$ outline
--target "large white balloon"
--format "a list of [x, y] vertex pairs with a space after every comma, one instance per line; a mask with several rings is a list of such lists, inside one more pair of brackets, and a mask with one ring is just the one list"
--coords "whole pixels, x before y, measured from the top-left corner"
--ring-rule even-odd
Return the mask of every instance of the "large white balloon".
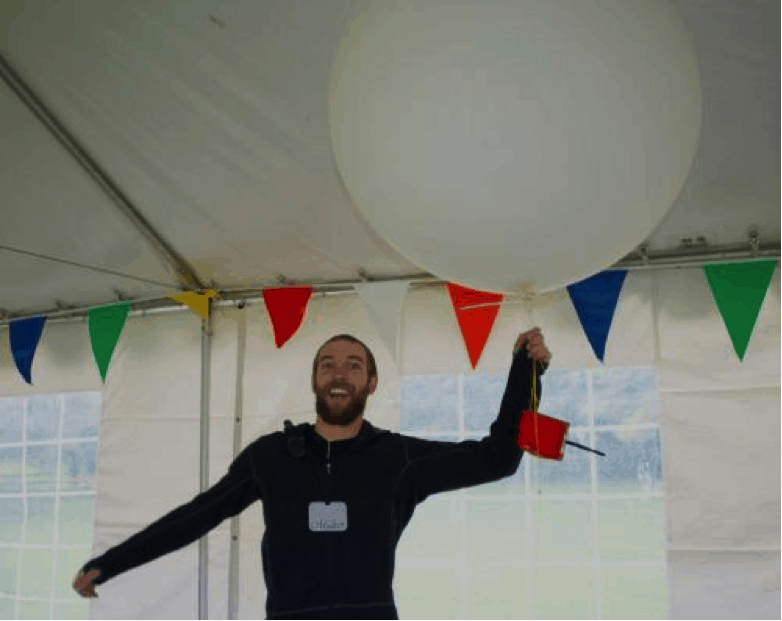
[[336, 163], [354, 203], [374, 229], [409, 260], [441, 278], [478, 289], [508, 293], [549, 291], [579, 281], [609, 266], [635, 248], [660, 223], [678, 195], [692, 162], [700, 130], [701, 102], [697, 66], [688, 32], [670, 0], [509, 0], [503, 1], [367, 0], [365, 9], [345, 34], [331, 74], [330, 122]]

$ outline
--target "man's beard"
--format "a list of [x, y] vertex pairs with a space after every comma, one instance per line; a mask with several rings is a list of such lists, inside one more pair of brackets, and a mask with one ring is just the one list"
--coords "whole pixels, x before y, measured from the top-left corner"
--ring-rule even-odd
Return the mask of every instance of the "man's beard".
[[337, 405], [332, 408], [326, 400], [329, 388], [325, 393], [318, 393], [316, 399], [316, 411], [319, 417], [328, 424], [332, 425], [347, 426], [354, 422], [357, 418], [363, 415], [366, 405], [366, 401], [369, 394], [367, 386], [363, 391], [350, 395], [348, 403], [344, 406]]

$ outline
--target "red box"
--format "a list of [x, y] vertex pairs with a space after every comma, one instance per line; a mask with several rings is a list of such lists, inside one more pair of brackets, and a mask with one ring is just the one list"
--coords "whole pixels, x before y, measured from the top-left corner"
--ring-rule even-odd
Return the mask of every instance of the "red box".
[[517, 443], [520, 448], [542, 458], [561, 461], [564, 457], [565, 443], [570, 423], [540, 413], [536, 413], [531, 410], [525, 410], [520, 417]]

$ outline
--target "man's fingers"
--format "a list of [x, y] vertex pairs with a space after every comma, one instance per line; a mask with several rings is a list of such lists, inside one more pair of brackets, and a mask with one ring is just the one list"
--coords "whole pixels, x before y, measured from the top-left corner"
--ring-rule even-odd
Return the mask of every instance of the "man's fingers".
[[92, 570], [86, 574], [79, 573], [73, 584], [73, 588], [81, 595], [84, 597], [97, 597], [94, 587], [93, 580], [100, 574], [100, 570]]
[[530, 357], [539, 357], [544, 356], [548, 357], [546, 348], [545, 348], [540, 327], [536, 327], [519, 335], [514, 346], [514, 353], [525, 347]]
[[543, 346], [543, 337], [539, 335], [531, 335], [533, 336], [521, 337], [516, 341], [516, 348], [517, 348], [526, 344], [530, 347]]

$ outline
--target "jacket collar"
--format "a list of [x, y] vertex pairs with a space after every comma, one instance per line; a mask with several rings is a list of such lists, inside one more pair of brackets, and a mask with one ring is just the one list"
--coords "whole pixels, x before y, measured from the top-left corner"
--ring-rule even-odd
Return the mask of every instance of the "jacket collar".
[[312, 446], [324, 447], [331, 442], [331, 450], [334, 451], [336, 446], [345, 447], [360, 446], [364, 444], [369, 440], [377, 436], [383, 431], [375, 427], [367, 420], [363, 419], [362, 424], [357, 435], [351, 438], [340, 440], [333, 440], [329, 441], [318, 434], [313, 423], [305, 423], [302, 425], [305, 436], [309, 445]]
[[315, 424], [307, 422], [295, 426], [289, 421], [285, 421], [284, 435], [286, 440], [288, 454], [295, 458], [301, 458], [308, 452], [325, 458], [328, 449], [331, 455], [335, 455], [344, 451], [349, 451], [363, 446], [379, 436], [391, 432], [384, 429], [377, 428], [368, 421], [364, 419], [358, 434], [352, 438], [330, 442], [320, 436], [315, 430]]

